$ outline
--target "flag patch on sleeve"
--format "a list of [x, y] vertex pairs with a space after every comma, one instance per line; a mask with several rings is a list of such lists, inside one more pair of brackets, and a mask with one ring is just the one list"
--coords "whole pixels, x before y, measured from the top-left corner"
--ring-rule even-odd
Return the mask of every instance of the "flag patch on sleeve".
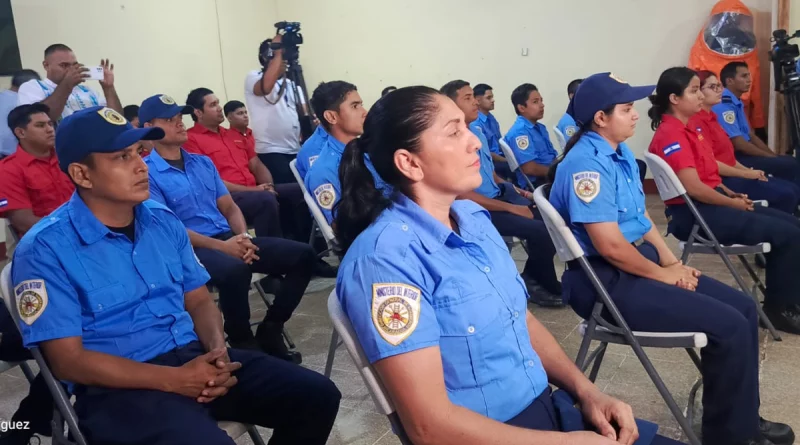
[[679, 143], [675, 142], [663, 148], [663, 152], [665, 156], [669, 156], [676, 152], [680, 151], [681, 147]]
[[8, 205], [8, 200], [6, 199], [0, 199], [0, 208], [4, 207]]

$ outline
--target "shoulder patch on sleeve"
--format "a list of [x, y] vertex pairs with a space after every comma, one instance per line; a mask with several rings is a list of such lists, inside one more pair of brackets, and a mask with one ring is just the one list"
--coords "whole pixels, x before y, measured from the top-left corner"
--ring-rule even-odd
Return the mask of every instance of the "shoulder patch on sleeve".
[[575, 194], [579, 199], [588, 204], [596, 198], [600, 190], [600, 173], [593, 171], [584, 171], [584, 172], [573, 173], [573, 185]]
[[419, 322], [421, 307], [420, 301], [422, 297], [419, 289], [411, 285], [399, 283], [373, 283], [372, 305], [371, 312], [373, 324], [383, 339], [394, 346], [399, 345], [414, 332]]
[[329, 183], [326, 183], [319, 186], [314, 190], [314, 194], [317, 202], [320, 207], [328, 210], [332, 210], [334, 203], [336, 199], [336, 193], [333, 185]]
[[523, 135], [515, 138], [515, 140], [517, 147], [521, 150], [527, 150], [529, 146], [529, 139], [527, 135]]
[[8, 199], [4, 198], [0, 198], [0, 208], [6, 207], [8, 204]]
[[730, 124], [734, 124], [736, 120], [735, 112], [733, 111], [726, 111], [724, 112], [723, 113], [723, 118], [726, 123]]
[[48, 303], [48, 298], [44, 280], [38, 279], [28, 280], [19, 283], [14, 289], [15, 300], [20, 319], [27, 324], [31, 325], [39, 318], [46, 308]]
[[663, 152], [665, 157], [673, 154], [681, 150], [681, 145], [677, 142], [675, 142], [670, 144], [663, 148]]

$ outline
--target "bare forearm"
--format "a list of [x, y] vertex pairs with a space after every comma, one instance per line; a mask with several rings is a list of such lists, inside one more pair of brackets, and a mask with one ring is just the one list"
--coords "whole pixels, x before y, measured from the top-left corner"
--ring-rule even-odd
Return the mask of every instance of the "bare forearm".
[[72, 90], [67, 88], [65, 83], [58, 85], [52, 94], [40, 102], [50, 107], [50, 118], [54, 121], [58, 121], [61, 117]]
[[529, 176], [540, 177], [544, 177], [548, 174], [549, 166], [545, 166], [532, 161], [524, 164], [520, 166], [520, 167], [525, 174]]
[[198, 233], [191, 230], [187, 230], [189, 237], [191, 245], [195, 248], [203, 248], [215, 250], [221, 250], [221, 246], [225, 243], [222, 241], [217, 239], [202, 235]]
[[103, 88], [103, 91], [106, 101], [108, 107], [120, 113], [123, 113], [123, 108], [120, 99], [114, 86], [112, 86], [107, 88]]
[[754, 145], [763, 151], [774, 155], [774, 153], [752, 130], [750, 134], [751, 141]]
[[501, 184], [507, 182], [507, 181], [498, 176], [496, 172], [493, 172], [493, 178], [496, 184]]
[[244, 217], [241, 211], [237, 205], [233, 205], [228, 208], [224, 209], [220, 209], [228, 222], [234, 234], [241, 234], [247, 232], [247, 225]]
[[541, 360], [550, 382], [567, 391], [577, 398], [583, 393], [595, 389], [593, 385], [569, 358], [550, 332], [534, 317], [529, 312], [526, 319], [532, 346]]
[[267, 168], [259, 160], [256, 164], [252, 171], [253, 174], [258, 184], [271, 184], [274, 182], [271, 174]]
[[697, 183], [691, 184], [684, 182], [687, 192], [691, 198], [700, 202], [711, 205], [732, 206], [732, 199], [720, 193], [706, 185], [698, 181]]
[[719, 169], [719, 174], [724, 177], [744, 177], [744, 170], [734, 167], [728, 165], [720, 161], [716, 161]]
[[224, 185], [225, 185], [229, 192], [251, 191], [254, 190], [250, 187], [237, 184], [226, 181], [223, 180]]
[[484, 196], [477, 192], [471, 191], [461, 195], [456, 199], [467, 199], [473, 201], [490, 211], [499, 211], [510, 212], [511, 204]]
[[659, 255], [661, 265], [666, 265], [674, 263], [678, 260], [677, 259], [674, 254], [669, 248], [650, 217], [646, 212], [647, 219], [650, 219], [652, 226], [650, 230], [644, 235], [643, 239], [653, 245], [656, 249]]
[[200, 341], [204, 346], [206, 351], [221, 347], [225, 347], [225, 343], [222, 317], [217, 307], [211, 299], [209, 298], [193, 307], [187, 307], [187, 310], [191, 317], [195, 327], [195, 331]]
[[[175, 368], [138, 362], [120, 357], [84, 349], [68, 358], [62, 358], [51, 362], [53, 372], [58, 379], [83, 385], [125, 389], [141, 389], [163, 391], [170, 391]], [[43, 345], [43, 351], [48, 358], [54, 356], [47, 351], [47, 346]]]
[[743, 137], [739, 136], [731, 139], [735, 149], [735, 151], [740, 152], [747, 155], [758, 156], [774, 156], [774, 153], [768, 150], [766, 152], [753, 143], [746, 140]]
[[623, 238], [622, 241], [610, 241], [605, 244], [602, 250], [598, 249], [600, 254], [615, 267], [623, 271], [640, 277], [658, 280], [661, 274], [662, 270], [661, 266], [651, 261], [642, 255], [634, 246], [627, 242]]
[[502, 156], [496, 153], [491, 153], [491, 157], [493, 161], [498, 161], [507, 162], [507, 160]]
[[10, 212], [9, 218], [11, 226], [15, 230], [22, 236], [34, 225], [41, 219], [33, 214], [31, 210], [25, 211], [16, 211]]
[[276, 50], [274, 53], [274, 57], [271, 61], [257, 84], [260, 91], [254, 91], [256, 95], [266, 96], [270, 94], [282, 72], [284, 62], [282, 56], [282, 50]]

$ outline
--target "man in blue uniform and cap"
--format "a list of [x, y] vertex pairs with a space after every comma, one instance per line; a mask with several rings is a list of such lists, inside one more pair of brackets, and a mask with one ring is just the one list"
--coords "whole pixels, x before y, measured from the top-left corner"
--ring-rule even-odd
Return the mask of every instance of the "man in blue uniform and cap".
[[13, 261], [12, 276], [15, 302], [25, 346], [39, 346], [57, 378], [69, 384], [82, 432], [90, 443], [157, 444], [235, 444], [217, 425], [217, 420], [239, 421], [273, 428], [272, 444], [325, 444], [335, 418], [341, 394], [330, 381], [318, 374], [259, 352], [226, 349], [221, 316], [205, 286], [209, 276], [194, 254], [185, 227], [171, 211], [149, 199], [148, 169], [138, 152], [140, 140], [157, 140], [165, 135], [159, 128], [134, 129], [117, 111], [104, 107], [94, 107], [76, 112], [63, 120], [56, 134], [56, 149], [60, 165], [75, 183], [77, 190], [69, 201], [35, 225], [18, 245]]

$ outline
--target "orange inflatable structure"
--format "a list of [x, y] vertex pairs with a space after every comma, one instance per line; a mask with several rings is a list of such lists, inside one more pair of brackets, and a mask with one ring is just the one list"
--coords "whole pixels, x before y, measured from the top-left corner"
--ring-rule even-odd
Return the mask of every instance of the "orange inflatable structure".
[[751, 128], [764, 128], [766, 124], [762, 99], [760, 72], [760, 65], [756, 50], [756, 40], [753, 23], [753, 16], [750, 10], [739, 0], [721, 0], [713, 8], [705, 27], [701, 30], [691, 51], [689, 61], [689, 67], [696, 70], [708, 70], [718, 75], [724, 66], [733, 61], [742, 61], [748, 64], [751, 73], [752, 81], [750, 92], [744, 94], [742, 98]]

